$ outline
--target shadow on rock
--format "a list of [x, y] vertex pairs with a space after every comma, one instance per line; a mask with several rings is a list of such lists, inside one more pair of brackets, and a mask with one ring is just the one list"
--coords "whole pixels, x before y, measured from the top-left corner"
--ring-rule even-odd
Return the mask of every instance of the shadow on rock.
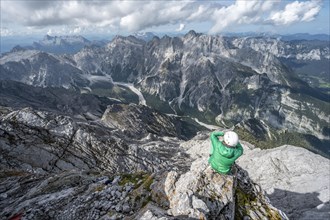
[[267, 195], [274, 206], [282, 210], [287, 214], [290, 219], [330, 219], [330, 201], [323, 203], [319, 198], [320, 194], [316, 192], [308, 193], [299, 193], [275, 188], [273, 193]]

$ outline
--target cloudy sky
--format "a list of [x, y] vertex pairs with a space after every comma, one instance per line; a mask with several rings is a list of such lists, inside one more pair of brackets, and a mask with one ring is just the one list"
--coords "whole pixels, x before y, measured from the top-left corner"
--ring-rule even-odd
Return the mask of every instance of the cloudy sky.
[[233, 0], [229, 1], [219, 0], [178, 0], [174, 1], [148, 0], [143, 1], [135, 0], [112, 1], [108, 0], [68, 0], [64, 1], [58, 0], [54, 1], [46, 0], [1, 0], [1, 23], [0, 30], [1, 36], [12, 36], [42, 34], [60, 35], [67, 34], [123, 34], [141, 31], [166, 32], [186, 32], [193, 29], [199, 32], [214, 34], [229, 32], [270, 32], [283, 34], [290, 33], [329, 33], [329, 0], [298, 0], [294, 1], [284, 0]]

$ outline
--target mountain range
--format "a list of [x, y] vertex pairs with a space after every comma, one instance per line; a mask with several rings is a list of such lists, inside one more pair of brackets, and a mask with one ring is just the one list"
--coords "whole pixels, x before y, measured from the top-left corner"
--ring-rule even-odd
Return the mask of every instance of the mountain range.
[[[131, 83], [142, 92], [148, 105], [165, 113], [197, 118], [201, 121], [225, 127], [236, 126], [241, 134], [260, 147], [269, 141], [276, 146], [288, 143], [309, 148], [324, 155], [328, 155], [329, 133], [329, 95], [318, 89], [308, 85], [293, 68], [303, 61], [306, 68], [320, 62], [329, 64], [329, 46], [327, 42], [288, 42], [273, 38], [208, 36], [191, 31], [182, 37], [155, 37], [150, 41], [146, 42], [132, 36], [126, 37], [118, 36], [104, 46], [85, 47], [73, 55], [58, 55], [16, 47], [9, 53], [3, 54], [0, 59], [1, 79], [12, 80], [35, 86], [48, 87], [62, 87], [103, 96], [117, 98], [130, 102], [138, 99], [132, 91], [114, 83], [119, 82]], [[325, 81], [328, 74], [323, 71], [326, 67], [321, 67], [308, 75]]]
[[[285, 41], [276, 37], [262, 36], [211, 36], [191, 31], [181, 37], [154, 36], [146, 41], [133, 36], [116, 36], [111, 42], [94, 46], [80, 37], [54, 37], [46, 36], [40, 48], [16, 47], [0, 56], [0, 208], [0, 215], [7, 219], [15, 218], [46, 219], [242, 219], [295, 219], [328, 218], [329, 196], [329, 158], [329, 94], [319, 86], [328, 83], [326, 68], [319, 64], [329, 64], [329, 42], [315, 40]], [[239, 134], [245, 153], [233, 167], [233, 175], [220, 175], [208, 168], [209, 134], [213, 129], [222, 130], [233, 129]], [[64, 42], [90, 44], [74, 50]], [[306, 81], [311, 78], [318, 82], [313, 84]], [[55, 51], [49, 52], [42, 49], [47, 47]]]
[[98, 46], [102, 46], [107, 42], [101, 41], [90, 41], [85, 38], [81, 36], [52, 36], [46, 35], [43, 39], [38, 42], [35, 42], [30, 46], [25, 47], [28, 49], [33, 49], [45, 52], [48, 52], [58, 54], [73, 54], [79, 51], [86, 46], [92, 46], [90, 45]]

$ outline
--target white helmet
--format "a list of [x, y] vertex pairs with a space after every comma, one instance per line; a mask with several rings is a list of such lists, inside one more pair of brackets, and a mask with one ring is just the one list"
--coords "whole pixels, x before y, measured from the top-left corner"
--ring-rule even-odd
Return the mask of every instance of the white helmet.
[[224, 140], [225, 144], [229, 146], [234, 147], [238, 144], [239, 138], [238, 140], [238, 136], [235, 132], [231, 131], [226, 131], [228, 132], [225, 132], [224, 136]]

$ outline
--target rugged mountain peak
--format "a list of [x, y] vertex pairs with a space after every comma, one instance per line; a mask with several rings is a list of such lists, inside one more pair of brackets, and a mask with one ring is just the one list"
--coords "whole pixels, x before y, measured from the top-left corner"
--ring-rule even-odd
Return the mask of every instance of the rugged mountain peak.
[[156, 37], [155, 33], [151, 32], [137, 32], [132, 35], [139, 39], [143, 40], [147, 42], [151, 40], [155, 37]]
[[[250, 177], [253, 182], [258, 183], [269, 199], [271, 204], [277, 208], [285, 212], [289, 218], [298, 219], [326, 219], [330, 218], [329, 207], [330, 194], [329, 196], [330, 176], [329, 170], [330, 160], [307, 150], [303, 148], [287, 145], [272, 149], [262, 150], [247, 142], [241, 141], [244, 151], [243, 155], [235, 163], [241, 167], [244, 173]], [[191, 157], [197, 160], [208, 156], [209, 152], [209, 144], [208, 134], [201, 133], [192, 140], [182, 143], [181, 145]], [[245, 173], [244, 170], [248, 171]]]
[[43, 41], [49, 41], [55, 38], [47, 34], [43, 37], [43, 38], [42, 42]]
[[151, 42], [158, 41], [160, 41], [160, 37], [156, 36], [154, 36], [151, 40]]
[[64, 58], [59, 57], [53, 54], [35, 50], [25, 50], [6, 54], [0, 58], [0, 65], [1, 70], [0, 75], [0, 79], [12, 80], [22, 82], [29, 85], [45, 87], [61, 87], [70, 88], [70, 87], [84, 84], [89, 81], [82, 76], [82, 71], [76, 67], [72, 65], [72, 61]]
[[116, 35], [113, 39], [109, 44], [123, 43], [138, 44], [143, 44], [147, 43], [145, 41], [135, 37], [136, 36], [131, 35], [127, 36]]
[[84, 46], [92, 44], [91, 43], [91, 42], [85, 38], [81, 36], [72, 35], [64, 36], [55, 36], [46, 35], [43, 39], [33, 43], [31, 46], [27, 46], [27, 48], [31, 48], [51, 53], [60, 54], [73, 54], [77, 52], [83, 48]]
[[14, 47], [13, 48], [10, 52], [10, 53], [15, 52], [28, 50], [26, 48], [22, 47], [19, 45], [18, 45]]
[[200, 35], [202, 35], [197, 33], [193, 30], [191, 30], [186, 34], [183, 36], [186, 38], [191, 38], [196, 37]]
[[43, 39], [39, 41], [39, 44], [41, 44], [45, 46], [48, 45], [54, 45], [65, 44], [65, 43], [69, 44], [80, 43], [89, 43], [90, 41], [83, 37], [78, 35], [59, 36], [54, 36], [54, 37], [49, 35], [45, 35]]

